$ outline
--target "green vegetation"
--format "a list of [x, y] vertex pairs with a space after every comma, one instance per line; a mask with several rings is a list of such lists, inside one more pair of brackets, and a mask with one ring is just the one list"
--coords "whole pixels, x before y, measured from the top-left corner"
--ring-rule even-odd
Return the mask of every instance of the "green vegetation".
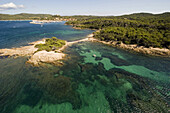
[[[7, 14], [0, 14], [0, 20], [54, 20], [54, 21], [56, 20], [59, 21], [57, 20], [64, 21], [70, 20], [70, 17], [62, 16], [58, 15], [44, 14], [32, 14], [26, 13], [23, 13], [19, 14], [13, 14], [15, 15]], [[72, 20], [74, 20], [73, 18]]]
[[99, 30], [99, 32], [95, 32], [95, 33], [94, 37], [105, 41], [121, 41], [126, 44], [136, 44], [140, 46], [151, 47], [149, 46], [162, 48], [162, 47], [166, 48], [170, 48], [170, 13], [156, 14], [142, 13], [138, 13], [140, 14], [135, 14], [120, 16], [115, 17], [113, 16], [104, 17], [94, 16], [74, 16], [69, 18], [75, 18], [76, 21], [69, 21], [65, 23], [74, 27], [83, 28], [81, 29], [87, 28]]
[[46, 19], [44, 20], [49, 19], [54, 19], [53, 15], [47, 14], [32, 14], [22, 13], [20, 14], [11, 15], [7, 14], [0, 14], [0, 20], [41, 20], [44, 19], [42, 20]]
[[40, 51], [45, 50], [49, 52], [50, 51], [52, 51], [56, 50], [60, 48], [64, 45], [65, 45], [66, 42], [63, 40], [55, 38], [57, 37], [54, 37], [46, 39], [45, 44], [37, 44], [35, 47], [39, 49], [36, 51]]
[[96, 32], [95, 35], [95, 37], [101, 40], [108, 41], [121, 41], [126, 44], [136, 44], [147, 47], [153, 46], [151, 47], [163, 47], [161, 46], [165, 47], [168, 42], [169, 41], [165, 39], [161, 33], [153, 29], [148, 29], [148, 30], [141, 28], [136, 29], [131, 27], [130, 28], [122, 27], [108, 27], [104, 29], [103, 28], [100, 32]]
[[170, 48], [170, 13], [168, 12], [166, 13], [160, 14], [140, 13], [128, 15], [118, 16], [79, 16], [81, 15], [75, 16], [62, 16], [58, 15], [40, 14], [28, 14], [24, 13], [13, 15], [4, 14], [0, 14], [0, 20], [50, 20], [54, 20], [57, 18], [63, 20], [73, 20], [71, 21], [66, 22], [67, 25], [71, 25], [74, 27], [85, 29], [85, 28], [98, 30], [100, 32], [95, 32], [94, 35], [95, 38], [105, 41], [117, 41], [122, 42], [126, 44], [136, 44], [140, 46], [150, 47], [169, 48]]

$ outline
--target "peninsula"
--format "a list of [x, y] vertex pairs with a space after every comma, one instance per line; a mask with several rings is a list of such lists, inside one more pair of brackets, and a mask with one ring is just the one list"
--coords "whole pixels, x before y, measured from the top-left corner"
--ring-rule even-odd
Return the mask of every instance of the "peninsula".
[[67, 47], [72, 45], [73, 44], [86, 41], [94, 41], [93, 36], [93, 34], [91, 34], [87, 36], [87, 38], [75, 41], [69, 42], [62, 40], [55, 38], [57, 37], [48, 38], [38, 41], [30, 43], [29, 42], [29, 46], [24, 46], [19, 48], [5, 49], [0, 49], [0, 56], [18, 57], [21, 56], [29, 56], [27, 63], [33, 64], [35, 66], [39, 66], [43, 64], [44, 63], [61, 64], [63, 63], [58, 60], [61, 60], [66, 57], [66, 54], [65, 54], [61, 52]]

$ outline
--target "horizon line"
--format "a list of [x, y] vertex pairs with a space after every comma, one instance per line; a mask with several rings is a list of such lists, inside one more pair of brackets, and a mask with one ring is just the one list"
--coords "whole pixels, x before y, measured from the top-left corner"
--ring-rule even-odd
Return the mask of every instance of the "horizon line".
[[45, 13], [26, 13], [28, 12], [24, 13], [26, 12], [20, 13], [11, 14], [9, 13], [0, 13], [1, 14], [15, 15], [20, 14], [45, 14], [54, 15], [67, 16], [121, 16], [125, 15], [138, 14], [142, 13], [151, 14], [159, 14], [170, 13], [170, 11], [169, 11], [155, 12], [157, 13], [153, 12], [141, 11], [140, 12], [136, 12], [126, 13], [114, 15], [114, 14], [101, 15], [99, 14], [80, 14], [66, 15], [59, 14]]

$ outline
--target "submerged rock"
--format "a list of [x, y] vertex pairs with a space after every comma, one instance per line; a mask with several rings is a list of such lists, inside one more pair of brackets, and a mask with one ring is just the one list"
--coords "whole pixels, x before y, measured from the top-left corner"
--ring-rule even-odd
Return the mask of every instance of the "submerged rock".
[[120, 59], [117, 55], [107, 54], [103, 54], [102, 57], [105, 57], [110, 59], [111, 61], [111, 63], [115, 64], [117, 66], [127, 66], [132, 64], [127, 61], [122, 59]]
[[[125, 93], [126, 97], [125, 97], [128, 104], [129, 109], [133, 110], [128, 112], [135, 112], [133, 111], [140, 112], [164, 112], [168, 111], [168, 106], [167, 106], [165, 101], [158, 95], [156, 91], [152, 89], [153, 88], [149, 85], [153, 83], [149, 80], [132, 73], [122, 70], [118, 69], [114, 68], [116, 69], [110, 69], [108, 72], [109, 78], [112, 78], [112, 76], [115, 76], [117, 80], [115, 82], [114, 78], [112, 82], [114, 86], [119, 87], [122, 83], [119, 81], [125, 80], [131, 83], [132, 87], [131, 88], [133, 89], [125, 91]], [[115, 102], [115, 97], [109, 94], [111, 93], [109, 92], [107, 93], [106, 94], [106, 98], [108, 98], [109, 103], [113, 111], [119, 106], [117, 103], [118, 106], [115, 106], [117, 102]], [[125, 108], [121, 108], [121, 112], [126, 111], [126, 107]], [[125, 84], [123, 90], [124, 88], [124, 90], [128, 88], [127, 84]], [[127, 105], [124, 105], [126, 103], [119, 103], [123, 105], [120, 106], [125, 106]], [[114, 112], [118, 112], [117, 110]]]
[[71, 78], [63, 76], [58, 76], [56, 77], [52, 77], [48, 78], [44, 81], [45, 80], [41, 80], [40, 79], [39, 84], [42, 85], [45, 90], [50, 97], [52, 102], [54, 103], [58, 102], [56, 103], [61, 103], [68, 102], [72, 104], [73, 108], [73, 109], [77, 109], [81, 107], [81, 100], [79, 98], [79, 94], [77, 93], [75, 88], [73, 88], [73, 85], [76, 85], [72, 82]]
[[96, 57], [95, 60], [98, 61], [102, 60], [104, 58], [100, 57]]
[[94, 55], [93, 53], [93, 57], [96, 57], [95, 53]]

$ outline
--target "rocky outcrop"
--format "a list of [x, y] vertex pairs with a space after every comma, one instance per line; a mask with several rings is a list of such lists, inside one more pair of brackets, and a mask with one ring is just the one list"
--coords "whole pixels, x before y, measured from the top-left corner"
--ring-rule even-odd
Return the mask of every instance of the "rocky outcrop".
[[41, 63], [53, 63], [64, 58], [65, 56], [65, 54], [61, 53], [55, 53], [54, 51], [48, 52], [44, 50], [45, 51], [41, 51], [37, 52], [33, 55], [31, 57], [27, 62], [28, 63], [30, 63], [34, 65], [35, 66], [41, 65]]
[[34, 65], [34, 66], [38, 66], [44, 63], [47, 63], [60, 64], [62, 63], [57, 61], [63, 59], [66, 55], [63, 53], [62, 52], [65, 48], [72, 45], [73, 44], [86, 41], [93, 41], [94, 39], [90, 37], [93, 37], [93, 34], [91, 34], [87, 36], [88, 38], [83, 39], [75, 41], [70, 42], [66, 42], [66, 44], [61, 48], [57, 50], [48, 52], [44, 50], [42, 51], [38, 51], [37, 53], [38, 48], [35, 48], [35, 45], [42, 43], [43, 44], [45, 43], [45, 39], [41, 40], [43, 41], [38, 41], [30, 43], [29, 42], [29, 46], [20, 47], [20, 48], [4, 49], [0, 49], [0, 56], [17, 56], [15, 57], [20, 56], [30, 56], [29, 61], [28, 59], [27, 63], [30, 63]]
[[151, 47], [147, 48], [142, 46], [132, 45], [127, 45], [122, 43], [117, 45], [118, 46], [120, 46], [122, 48], [131, 50], [142, 53], [150, 55], [159, 56], [168, 56], [166, 57], [170, 56], [170, 50], [165, 48], [160, 49], [162, 48], [155, 48]]
[[141, 53], [154, 56], [169, 57], [170, 57], [170, 49], [164, 48], [160, 49], [162, 48], [155, 48], [151, 47], [147, 48], [143, 46], [139, 46], [135, 44], [133, 45], [128, 44], [130, 45], [128, 45], [121, 42], [121, 43], [116, 42], [118, 41], [109, 41], [109, 42], [97, 40], [97, 39], [92, 40], [95, 41], [110, 45], [120, 48], [133, 51], [140, 53]]
[[0, 52], [1, 54], [0, 55], [3, 56], [28, 56], [32, 55], [36, 50], [37, 52], [37, 48], [34, 48], [34, 46], [26, 46], [24, 47], [19, 48], [5, 49], [1, 49]]
[[41, 44], [39, 43], [43, 44], [45, 43], [45, 39], [41, 40], [43, 41], [38, 41], [30, 43], [29, 44], [31, 45], [22, 47], [19, 48], [5, 49], [0, 49], [0, 54], [1, 52], [0, 56], [10, 56], [8, 57], [13, 56], [17, 57], [20, 56], [30, 56], [30, 59], [26, 62], [29, 63], [30, 63], [34, 65], [34, 66], [38, 66], [42, 64], [43, 63], [54, 63], [58, 60], [60, 60], [64, 58], [65, 56], [65, 54], [61, 53], [57, 53], [54, 51], [48, 52], [44, 50], [45, 51], [41, 51], [37, 52], [38, 48], [35, 48], [36, 43], [37, 44]]
[[0, 54], [1, 52], [0, 56], [30, 56], [34, 54], [38, 49], [38, 48], [33, 47], [37, 44], [44, 44], [45, 43], [45, 39], [43, 39], [43, 40], [30, 43], [29, 42], [29, 46], [25, 46], [18, 48], [4, 49], [0, 49]]

